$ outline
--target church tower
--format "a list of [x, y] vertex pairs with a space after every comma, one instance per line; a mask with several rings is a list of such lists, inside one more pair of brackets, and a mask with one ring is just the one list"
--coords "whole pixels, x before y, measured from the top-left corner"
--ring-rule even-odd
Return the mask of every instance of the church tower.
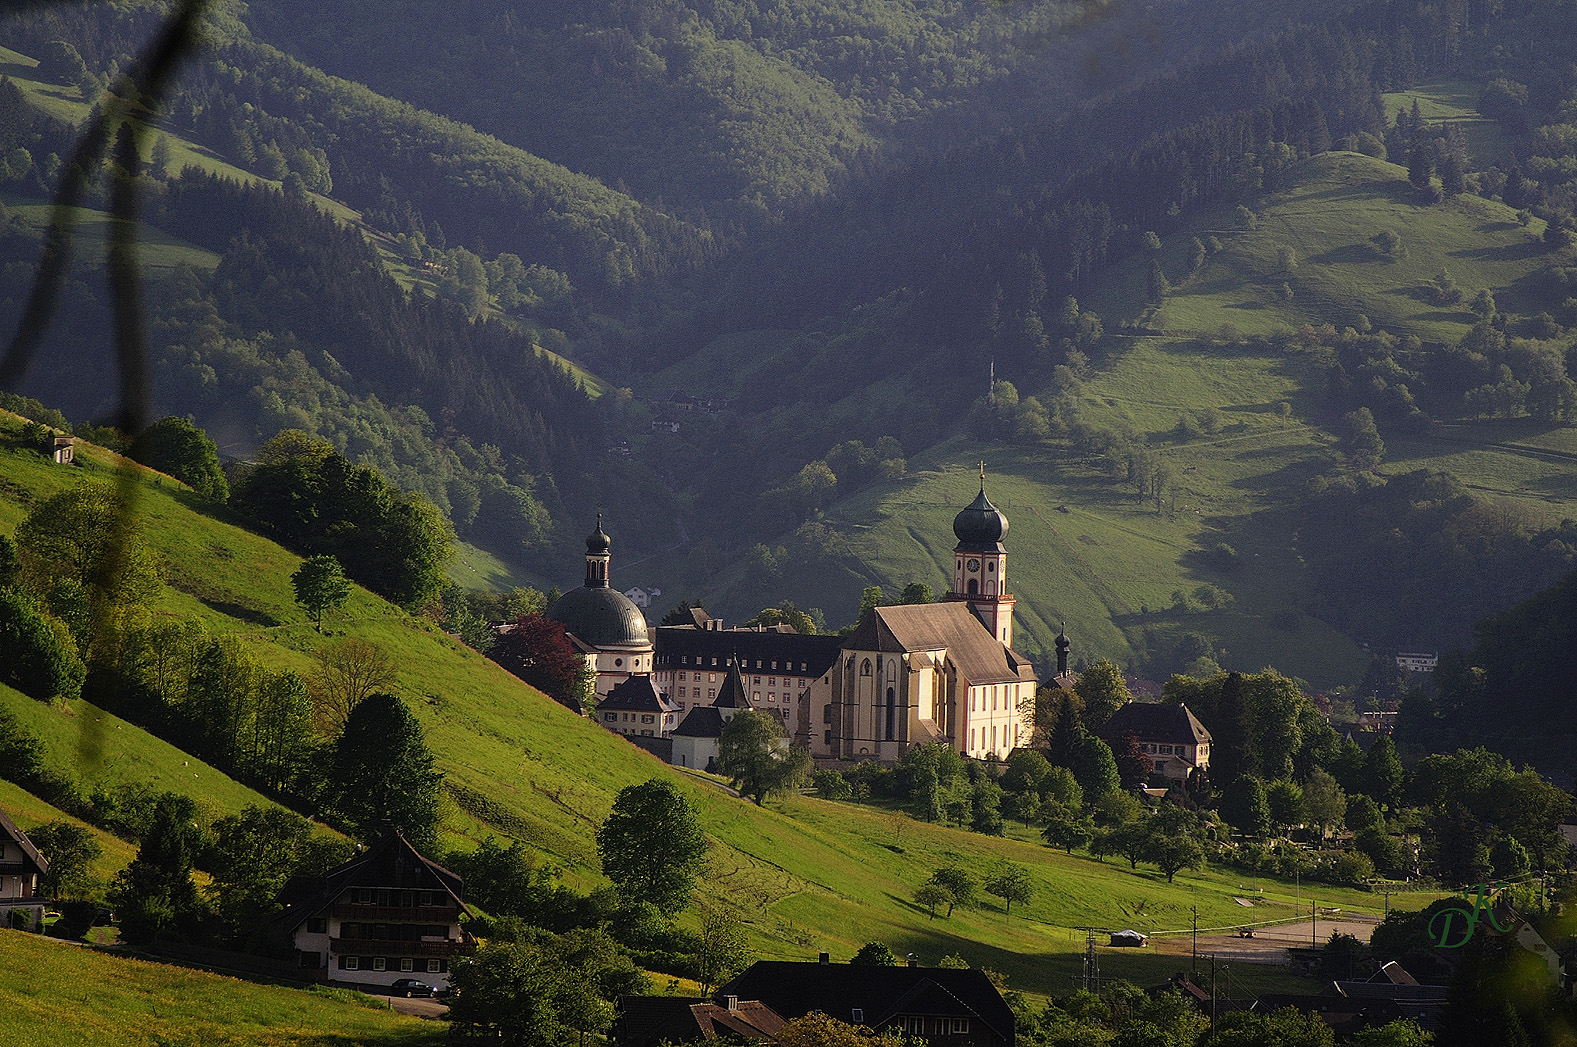
[[954, 530], [958, 543], [955, 548], [955, 564], [952, 588], [946, 599], [965, 602], [996, 639], [1012, 648], [1012, 618], [1015, 599], [1006, 586], [1006, 552], [1001, 542], [1008, 530], [1008, 520], [989, 500], [984, 491], [984, 466], [982, 462], [980, 492], [976, 499], [955, 517]]

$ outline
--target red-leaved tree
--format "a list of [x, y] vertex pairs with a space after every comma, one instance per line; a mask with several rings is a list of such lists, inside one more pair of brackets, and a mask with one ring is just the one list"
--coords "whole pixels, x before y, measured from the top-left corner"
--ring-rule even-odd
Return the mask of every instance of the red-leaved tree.
[[591, 696], [591, 673], [575, 650], [562, 624], [539, 613], [529, 613], [519, 617], [508, 631], [501, 634], [488, 652], [489, 657], [510, 672], [560, 703], [575, 709], [577, 701], [584, 706]]
[[1132, 732], [1125, 732], [1116, 746], [1113, 753], [1121, 781], [1126, 786], [1145, 783], [1155, 766], [1153, 759], [1144, 752], [1137, 736]]

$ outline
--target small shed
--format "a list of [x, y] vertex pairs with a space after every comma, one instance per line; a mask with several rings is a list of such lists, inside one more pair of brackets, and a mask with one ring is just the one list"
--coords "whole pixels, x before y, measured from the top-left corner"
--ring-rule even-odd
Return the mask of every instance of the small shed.
[[1147, 936], [1132, 929], [1126, 929], [1116, 932], [1112, 932], [1110, 936], [1110, 947], [1130, 947], [1137, 948], [1145, 946], [1147, 942]]
[[53, 439], [53, 458], [56, 464], [69, 465], [74, 463], [74, 438], [68, 435], [56, 435]]

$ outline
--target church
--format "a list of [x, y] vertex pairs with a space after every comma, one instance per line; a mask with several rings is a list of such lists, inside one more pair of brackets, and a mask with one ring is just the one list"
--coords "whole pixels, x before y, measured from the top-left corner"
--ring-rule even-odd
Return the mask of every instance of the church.
[[[704, 767], [725, 719], [715, 708], [727, 693], [730, 715], [745, 706], [781, 719], [786, 734], [820, 760], [895, 762], [912, 747], [938, 742], [973, 758], [1002, 757], [1030, 740], [1037, 678], [1030, 661], [1012, 649], [1014, 598], [1007, 585], [1006, 516], [986, 497], [983, 467], [979, 495], [954, 519], [955, 548], [951, 591], [937, 603], [877, 607], [848, 637], [804, 636], [787, 630], [722, 630], [720, 621], [652, 630], [635, 604], [608, 583], [611, 541], [600, 524], [587, 540], [585, 585], [563, 595], [547, 612], [560, 623], [595, 674], [601, 721], [621, 734], [671, 740], [673, 761]], [[719, 677], [734, 677], [732, 689]], [[625, 700], [639, 691], [638, 704]]]
[[938, 742], [973, 758], [1002, 757], [1030, 740], [1037, 678], [1030, 661], [1012, 650], [1014, 598], [1007, 588], [1006, 517], [986, 498], [983, 469], [979, 496], [954, 518], [956, 540], [952, 590], [938, 603], [879, 607], [842, 642], [835, 665], [812, 685], [806, 709], [820, 711], [819, 731], [810, 731], [812, 755], [825, 759], [897, 761], [911, 747]]

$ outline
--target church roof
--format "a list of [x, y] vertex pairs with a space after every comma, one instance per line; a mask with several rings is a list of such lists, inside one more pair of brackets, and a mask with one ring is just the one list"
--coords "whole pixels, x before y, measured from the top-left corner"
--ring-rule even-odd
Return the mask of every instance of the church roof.
[[953, 528], [958, 541], [957, 550], [969, 552], [1002, 552], [1001, 541], [1008, 531], [1009, 525], [1006, 516], [989, 501], [984, 490], [984, 476], [982, 472], [981, 489], [976, 499], [955, 516]]
[[964, 602], [947, 601], [939, 603], [879, 607], [842, 643], [843, 650], [903, 653], [932, 652], [945, 650], [969, 685], [976, 686], [1026, 681], [1033, 682], [1036, 678], [1030, 662], [997, 641]]
[[548, 609], [547, 616], [562, 623], [574, 637], [595, 648], [644, 648], [650, 644], [647, 622], [639, 608], [623, 594], [606, 586], [582, 586], [564, 594]]
[[659, 690], [649, 674], [634, 675], [615, 686], [598, 705], [598, 711], [628, 711], [672, 713], [677, 712], [678, 706]]
[[714, 706], [694, 706], [685, 716], [682, 722], [671, 734], [675, 737], [720, 738], [723, 722], [722, 713]]
[[726, 678], [713, 705], [718, 708], [745, 709], [753, 708], [751, 703], [737, 662], [731, 662]]
[[1130, 732], [1143, 741], [1170, 744], [1192, 745], [1211, 742], [1212, 735], [1184, 704], [1130, 702], [1118, 710], [1099, 731], [1104, 740], [1119, 739]]

